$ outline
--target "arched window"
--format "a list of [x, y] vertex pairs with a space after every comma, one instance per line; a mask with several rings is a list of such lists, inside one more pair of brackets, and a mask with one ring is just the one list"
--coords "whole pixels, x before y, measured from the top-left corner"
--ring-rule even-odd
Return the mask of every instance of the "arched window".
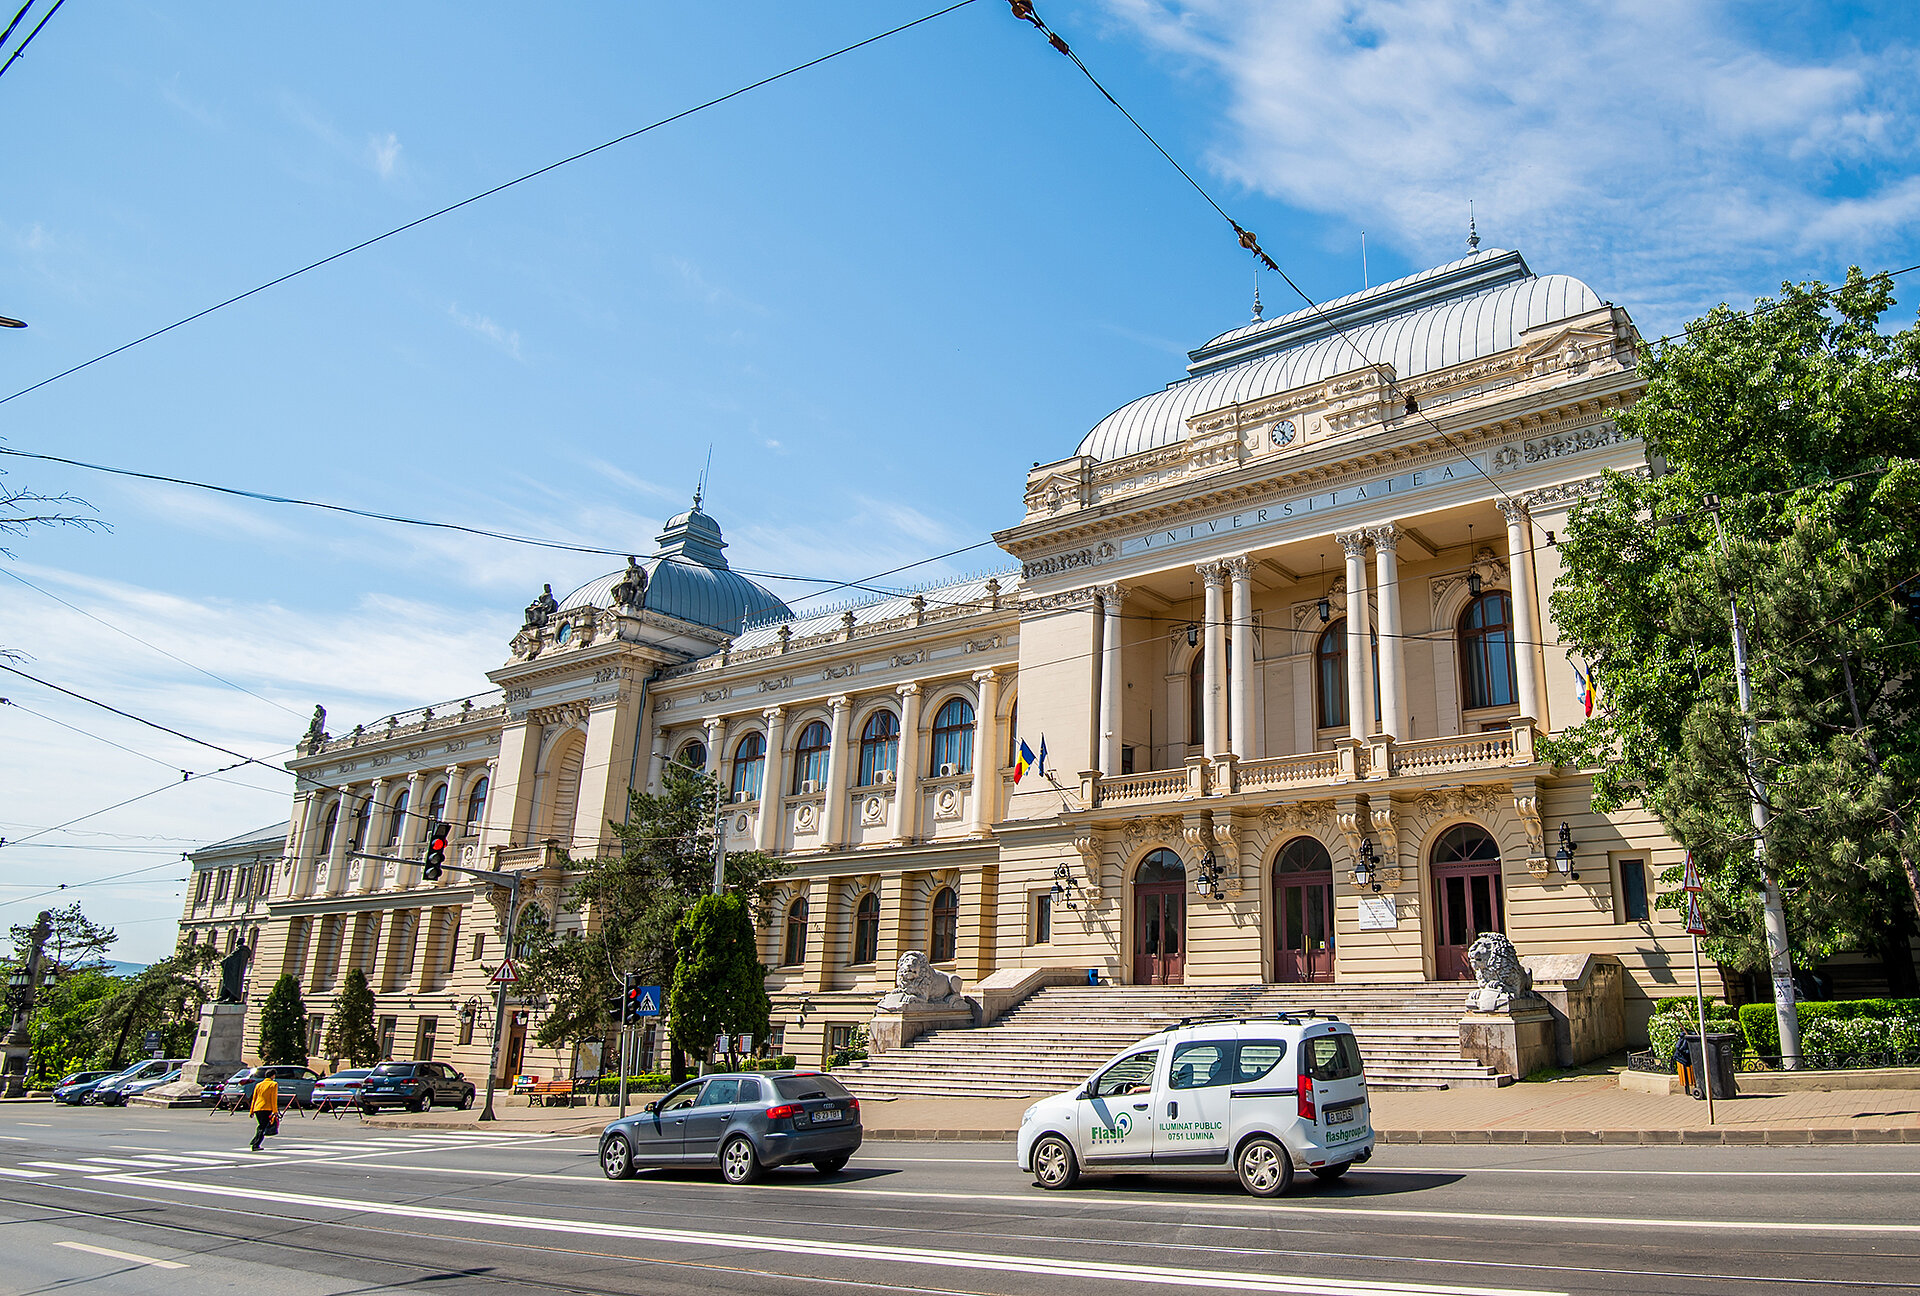
[[1298, 837], [1287, 843], [1276, 859], [1274, 867], [1277, 874], [1320, 873], [1331, 873], [1333, 867], [1331, 857], [1325, 845], [1314, 837]]
[[364, 851], [373, 810], [372, 800], [370, 797], [360, 803], [355, 812], [350, 843], [351, 850], [358, 852]]
[[957, 954], [957, 945], [959, 910], [957, 894], [951, 887], [943, 887], [934, 897], [930, 911], [929, 946], [929, 959], [935, 963], [955, 960]]
[[859, 776], [859, 786], [870, 786], [878, 782], [881, 774], [891, 773], [896, 769], [899, 737], [899, 721], [891, 710], [881, 710], [874, 713], [867, 721], [862, 731]]
[[1511, 603], [1507, 592], [1490, 591], [1470, 601], [1459, 621], [1459, 638], [1465, 709], [1513, 705], [1517, 697]]
[[680, 749], [675, 758], [677, 763], [689, 769], [704, 770], [707, 763], [708, 755], [705, 744], [696, 739], [688, 742]]
[[[1315, 648], [1315, 684], [1317, 721], [1320, 728], [1346, 727], [1350, 721], [1347, 696], [1348, 650], [1347, 620], [1343, 617], [1332, 621], [1320, 635]], [[1381, 717], [1379, 682], [1379, 646], [1377, 633], [1370, 631], [1373, 671], [1374, 718], [1377, 722]]]
[[1018, 723], [1018, 705], [1017, 700], [1009, 707], [1007, 731], [1007, 749], [1004, 763], [1010, 766], [1017, 763], [1020, 738]]
[[385, 844], [389, 848], [397, 847], [401, 841], [409, 799], [408, 791], [402, 790], [395, 798], [389, 820]]
[[470, 836], [482, 824], [489, 788], [489, 779], [483, 775], [474, 785], [468, 797], [465, 821]]
[[787, 909], [782, 966], [801, 966], [805, 961], [807, 938], [807, 902], [804, 897], [794, 901]]
[[831, 738], [828, 726], [823, 722], [817, 720], [808, 724], [802, 732], [796, 745], [792, 792], [799, 795], [809, 781], [817, 788], [824, 788], [827, 778]]
[[1462, 823], [1452, 827], [1443, 834], [1433, 849], [1432, 861], [1435, 866], [1485, 862], [1496, 863], [1500, 861], [1500, 853], [1497, 845], [1485, 829], [1476, 824]]
[[337, 801], [327, 814], [322, 839], [317, 854], [318, 858], [327, 858], [331, 853], [339, 823], [340, 807]]
[[1184, 882], [1186, 872], [1184, 863], [1176, 853], [1166, 848], [1160, 848], [1151, 852], [1137, 868], [1133, 879], [1136, 885], [1173, 882]]
[[878, 954], [880, 907], [878, 898], [873, 892], [866, 892], [860, 900], [855, 913], [852, 963], [861, 964], [876, 962]]
[[756, 732], [745, 735], [736, 746], [732, 771], [731, 791], [735, 800], [758, 800], [761, 794], [765, 763], [765, 738]]
[[936, 774], [945, 766], [951, 766], [955, 774], [970, 772], [973, 766], [973, 741], [975, 714], [972, 705], [963, 698], [955, 697], [946, 702], [937, 713], [933, 732], [932, 767]]
[[450, 790], [449, 784], [442, 783], [436, 786], [430, 797], [428, 818], [430, 825], [444, 822]]

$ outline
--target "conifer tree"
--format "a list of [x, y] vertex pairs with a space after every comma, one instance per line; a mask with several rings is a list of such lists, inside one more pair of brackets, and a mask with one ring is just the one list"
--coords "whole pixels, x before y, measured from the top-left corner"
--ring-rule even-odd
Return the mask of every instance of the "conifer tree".
[[305, 1025], [307, 1014], [297, 977], [289, 973], [280, 976], [262, 1007], [260, 1052], [261, 1062], [268, 1064], [305, 1064], [308, 1060]]
[[324, 1048], [329, 1057], [344, 1058], [354, 1067], [370, 1066], [379, 1060], [379, 1043], [374, 1020], [375, 1001], [363, 970], [355, 968], [348, 973], [327, 1024]]
[[674, 1042], [682, 1050], [703, 1056], [717, 1036], [728, 1036], [727, 1058], [730, 1066], [738, 1062], [731, 1040], [742, 1033], [764, 1040], [769, 1027], [770, 1001], [764, 985], [767, 968], [760, 962], [747, 900], [738, 894], [706, 895], [696, 901], [675, 929], [676, 968], [669, 1001]]

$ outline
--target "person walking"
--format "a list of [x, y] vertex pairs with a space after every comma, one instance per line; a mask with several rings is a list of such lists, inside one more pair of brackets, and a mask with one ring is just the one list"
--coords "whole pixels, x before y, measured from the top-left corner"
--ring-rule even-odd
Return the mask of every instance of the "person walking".
[[249, 1149], [253, 1151], [260, 1151], [264, 1138], [277, 1131], [279, 1108], [279, 1094], [277, 1082], [270, 1074], [265, 1074], [263, 1069], [263, 1075], [253, 1086], [249, 1107], [256, 1121], [256, 1129]]

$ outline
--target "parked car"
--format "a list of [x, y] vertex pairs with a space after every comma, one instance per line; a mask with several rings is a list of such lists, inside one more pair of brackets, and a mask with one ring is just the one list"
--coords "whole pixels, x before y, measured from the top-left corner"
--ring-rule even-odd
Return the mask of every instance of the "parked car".
[[601, 1135], [598, 1160], [608, 1179], [630, 1178], [639, 1166], [718, 1166], [725, 1181], [736, 1184], [752, 1182], [766, 1169], [794, 1163], [811, 1163], [820, 1173], [836, 1173], [844, 1168], [863, 1138], [858, 1099], [831, 1077], [816, 1072], [775, 1071], [714, 1075], [687, 1082], [636, 1113], [608, 1124]]
[[160, 1075], [140, 1078], [123, 1084], [118, 1090], [124, 1103], [139, 1095], [157, 1087], [177, 1081], [183, 1074], [184, 1064], [179, 1064], [171, 1070]]
[[54, 1101], [70, 1105], [79, 1105], [87, 1101], [93, 1090], [100, 1082], [117, 1074], [111, 1071], [81, 1071], [67, 1076], [53, 1090]]
[[281, 1106], [302, 1107], [310, 1104], [314, 1087], [321, 1079], [319, 1073], [308, 1067], [288, 1063], [245, 1068], [231, 1076], [220, 1089], [217, 1106], [245, 1111], [249, 1106], [254, 1088], [264, 1076], [271, 1075], [277, 1083]]
[[322, 1111], [333, 1110], [343, 1106], [357, 1106], [363, 1082], [370, 1073], [369, 1069], [343, 1069], [323, 1078], [313, 1086], [310, 1098], [311, 1105]]
[[364, 1114], [371, 1114], [384, 1105], [404, 1106], [411, 1111], [425, 1111], [437, 1104], [470, 1108], [476, 1096], [475, 1086], [446, 1063], [427, 1061], [392, 1061], [379, 1064], [363, 1079], [358, 1101]]
[[1282, 1014], [1276, 1017], [1219, 1019], [1160, 1032], [1125, 1050], [1077, 1089], [1041, 1100], [1025, 1111], [1016, 1147], [1018, 1163], [1046, 1189], [1070, 1188], [1083, 1172], [1200, 1171], [1234, 1172], [1247, 1192], [1264, 1197], [1286, 1192], [1297, 1166], [1329, 1181], [1371, 1157], [1374, 1141], [1362, 1062], [1351, 1028], [1332, 1017]]
[[153, 1079], [184, 1067], [188, 1059], [151, 1059], [135, 1065], [115, 1075], [102, 1080], [92, 1093], [91, 1100], [98, 1104], [112, 1106], [125, 1105], [128, 1087], [143, 1080]]

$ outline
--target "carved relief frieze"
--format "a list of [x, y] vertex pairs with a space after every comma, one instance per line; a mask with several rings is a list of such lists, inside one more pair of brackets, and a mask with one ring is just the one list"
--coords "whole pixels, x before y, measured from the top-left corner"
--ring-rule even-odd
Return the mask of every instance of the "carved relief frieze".
[[1043, 612], [1090, 606], [1098, 596], [1090, 586], [1039, 596], [1021, 598], [1019, 610], [1022, 616]]
[[1030, 580], [1103, 563], [1111, 558], [1115, 552], [1114, 546], [1107, 541], [1101, 544], [1063, 553], [1053, 554], [1022, 563], [1022, 579]]
[[759, 691], [764, 693], [778, 691], [790, 687], [792, 683], [792, 675], [783, 676], [759, 681], [758, 686]]
[[1162, 815], [1137, 818], [1128, 821], [1122, 830], [1121, 837], [1124, 856], [1129, 861], [1148, 843], [1157, 843], [1178, 851], [1180, 843], [1185, 840], [1185, 824], [1181, 817], [1172, 815]]
[[867, 827], [880, 826], [887, 822], [888, 799], [876, 794], [867, 796], [862, 802], [861, 819], [862, 825]]
[[1508, 784], [1490, 784], [1434, 789], [1422, 794], [1415, 803], [1416, 814], [1430, 821], [1458, 815], [1469, 815], [1486, 820], [1497, 814], [1510, 791]]
[[1002, 645], [1002, 636], [995, 634], [980, 640], [968, 640], [963, 645], [963, 652], [970, 653], [990, 652], [999, 649]]

